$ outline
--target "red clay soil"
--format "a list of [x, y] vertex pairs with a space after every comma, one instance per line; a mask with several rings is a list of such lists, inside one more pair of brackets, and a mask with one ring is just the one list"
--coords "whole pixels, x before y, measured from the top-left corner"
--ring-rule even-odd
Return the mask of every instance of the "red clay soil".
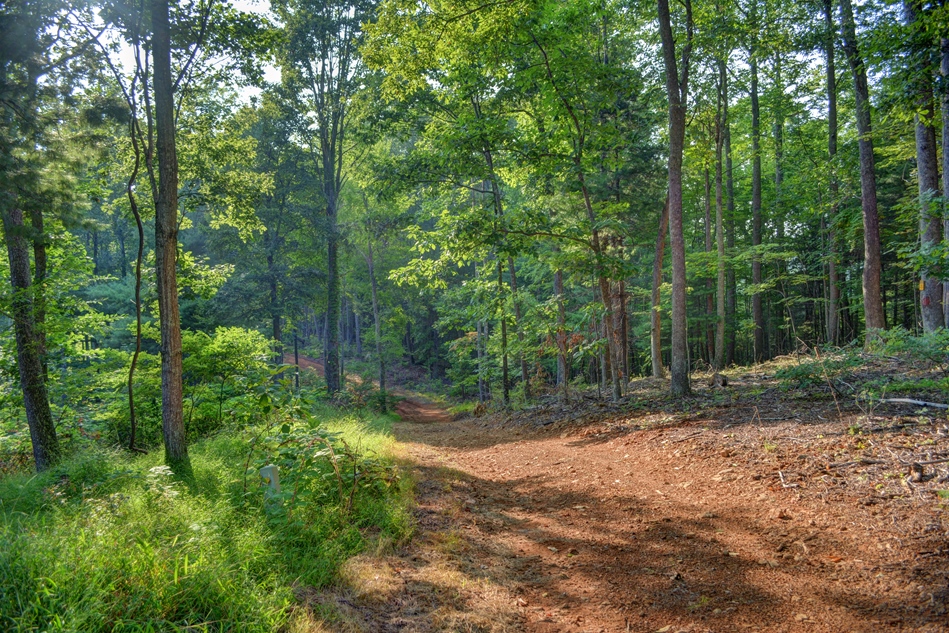
[[929, 464], [919, 484], [904, 475], [903, 458], [913, 454], [935, 461], [949, 453], [945, 420], [892, 411], [872, 429], [858, 411], [837, 410], [833, 403], [796, 402], [755, 385], [753, 405], [743, 406], [739, 397], [710, 390], [670, 414], [649, 406], [649, 414], [631, 411], [635, 398], [620, 406], [591, 401], [564, 407], [554, 404], [513, 415], [451, 421], [433, 405], [407, 401], [394, 433], [404, 443], [417, 485], [417, 532], [411, 542], [394, 552], [356, 560], [344, 577], [348, 594], [322, 597], [347, 613], [328, 628], [349, 631], [523, 631], [528, 633], [773, 631], [792, 632], [949, 631], [949, 513], [943, 496], [945, 463]]
[[428, 402], [423, 399], [409, 396], [401, 400], [396, 404], [395, 411], [401, 418], [404, 422], [408, 422], [424, 424], [443, 423], [451, 421], [452, 417], [444, 408], [437, 404]]
[[[303, 356], [299, 356], [299, 365], [301, 369], [307, 369], [313, 371], [320, 377], [324, 377], [325, 371], [322, 360], [316, 360]], [[290, 365], [294, 365], [294, 356], [291, 354], [285, 354], [283, 358], [283, 362]]]
[[[623, 403], [611, 404], [584, 394], [563, 406], [550, 398], [544, 406], [477, 419], [454, 420], [439, 406], [411, 396], [398, 403], [395, 433], [404, 448], [406, 468], [416, 481], [416, 532], [409, 543], [355, 559], [344, 569], [341, 588], [324, 592], [301, 591], [301, 599], [324, 621], [312, 630], [431, 633], [449, 631], [716, 633], [728, 631], [804, 632], [949, 631], [949, 432], [945, 413], [901, 405], [878, 405], [877, 411], [825, 394], [781, 390], [775, 380], [758, 374], [732, 377], [728, 390], [702, 389], [689, 401], [671, 401], [666, 386], [643, 381]], [[302, 366], [321, 371], [321, 363], [300, 359]]]

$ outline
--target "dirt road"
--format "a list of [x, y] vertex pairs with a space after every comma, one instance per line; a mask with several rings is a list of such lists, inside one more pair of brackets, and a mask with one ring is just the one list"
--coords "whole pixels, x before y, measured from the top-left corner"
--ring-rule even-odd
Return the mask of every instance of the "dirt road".
[[786, 459], [782, 448], [748, 461], [726, 446], [736, 441], [735, 434], [710, 430], [706, 422], [632, 432], [629, 425], [593, 425], [562, 432], [538, 431], [533, 427], [488, 428], [477, 420], [451, 421], [433, 405], [413, 400], [401, 409], [405, 421], [395, 427], [396, 436], [405, 445], [418, 485], [418, 533], [410, 545], [394, 554], [356, 559], [346, 570], [348, 623], [340, 630], [389, 631], [662, 632], [775, 631], [948, 631], [945, 551], [938, 549], [941, 536], [925, 541], [927, 515], [881, 512], [875, 504], [862, 504], [857, 496], [817, 494], [806, 484], [777, 484], [765, 474], [771, 461]]

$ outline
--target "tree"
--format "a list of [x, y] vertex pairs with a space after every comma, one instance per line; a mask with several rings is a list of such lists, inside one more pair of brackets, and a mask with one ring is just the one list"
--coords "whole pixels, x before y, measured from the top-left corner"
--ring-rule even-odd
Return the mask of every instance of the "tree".
[[[920, 27], [922, 22], [918, 0], [903, 0], [904, 19], [908, 34], [908, 65], [910, 91], [915, 97], [912, 108], [915, 112], [916, 169], [919, 195], [921, 252], [926, 252], [938, 247], [943, 238], [943, 219], [938, 209], [939, 181], [933, 96], [933, 69], [930, 63], [930, 43]], [[920, 284], [920, 310], [924, 332], [932, 332], [946, 325], [943, 310], [943, 284], [936, 274], [923, 268]]]
[[867, 341], [873, 338], [873, 331], [884, 329], [885, 325], [881, 292], [881, 253], [879, 215], [877, 205], [877, 193], [869, 92], [865, 65], [858, 46], [851, 0], [841, 0], [842, 24], [844, 49], [853, 75], [860, 162], [861, 203], [863, 217], [864, 243], [863, 295], [866, 327], [868, 332]]
[[[80, 43], [72, 40], [74, 32], [63, 4], [52, 2], [17, 2], [6, 5], [0, 15], [0, 159], [0, 209], [13, 293], [11, 304], [16, 341], [18, 370], [32, 443], [35, 464], [38, 471], [46, 470], [59, 459], [61, 453], [50, 408], [44, 365], [46, 342], [43, 328], [45, 299], [42, 293], [46, 270], [46, 258], [42, 208], [35, 205], [31, 213], [32, 227], [25, 226], [23, 209], [38, 185], [40, 166], [33, 153], [44, 144], [46, 129], [54, 120], [40, 113], [45, 101], [61, 97], [55, 75], [70, 70], [67, 65], [79, 55]], [[35, 278], [31, 277], [29, 241], [34, 241]], [[58, 29], [64, 37], [65, 47], [52, 32]], [[70, 90], [69, 79], [65, 79], [66, 91]]]
[[278, 56], [287, 93], [297, 95], [296, 108], [305, 122], [299, 129], [318, 167], [324, 207], [324, 225], [327, 253], [327, 323], [325, 376], [330, 394], [336, 393], [341, 387], [339, 324], [341, 298], [339, 264], [340, 229], [338, 223], [340, 195], [346, 181], [344, 167], [349, 149], [348, 140], [351, 99], [361, 86], [364, 69], [358, 51], [362, 37], [362, 24], [368, 21], [373, 4], [366, 0], [337, 0], [322, 2], [307, 0], [282, 0], [274, 4], [274, 9], [284, 25], [283, 45]]
[[691, 391], [689, 374], [686, 290], [685, 249], [683, 228], [682, 187], [682, 160], [686, 122], [686, 114], [693, 31], [693, 21], [691, 0], [685, 0], [685, 19], [686, 39], [682, 48], [680, 64], [673, 34], [668, 0], [658, 0], [659, 25], [666, 76], [666, 89], [669, 105], [669, 182], [668, 189], [669, 203], [670, 248], [672, 256], [672, 338], [671, 389], [674, 396], [687, 396]]

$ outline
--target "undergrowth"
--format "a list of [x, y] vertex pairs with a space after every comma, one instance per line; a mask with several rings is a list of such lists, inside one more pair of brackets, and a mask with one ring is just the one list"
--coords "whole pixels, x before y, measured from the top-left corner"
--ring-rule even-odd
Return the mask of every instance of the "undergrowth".
[[[343, 561], [371, 545], [404, 539], [410, 530], [408, 485], [392, 467], [390, 418], [371, 414], [346, 414], [330, 407], [314, 405], [298, 416], [262, 403], [267, 420], [257, 426], [225, 431], [190, 446], [195, 481], [178, 482], [160, 462], [160, 451], [134, 458], [123, 452], [88, 447], [42, 475], [18, 473], [0, 477], [0, 631], [277, 631], [285, 629], [293, 616], [295, 587], [321, 587], [333, 582]], [[265, 463], [278, 464], [284, 487], [279, 495], [267, 495], [256, 468]]]

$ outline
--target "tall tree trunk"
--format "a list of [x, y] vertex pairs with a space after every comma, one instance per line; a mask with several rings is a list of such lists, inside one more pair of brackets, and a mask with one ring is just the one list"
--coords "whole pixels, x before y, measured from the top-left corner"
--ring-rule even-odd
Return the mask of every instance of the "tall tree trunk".
[[715, 353], [713, 365], [716, 370], [724, 369], [725, 361], [725, 265], [723, 199], [723, 152], [724, 134], [723, 107], [725, 72], [725, 61], [719, 60], [718, 110], [716, 120], [716, 212], [715, 227], [717, 255], [716, 262], [717, 276], [716, 299], [716, 322]]
[[370, 284], [373, 315], [376, 355], [378, 359], [379, 369], [380, 408], [383, 414], [387, 412], [386, 375], [386, 369], [383, 346], [381, 336], [381, 324], [378, 297], [378, 287], [375, 272], [373, 249], [371, 236], [368, 240], [367, 255], [367, 261]]
[[141, 151], [138, 141], [138, 126], [136, 116], [133, 111], [130, 126], [130, 136], [134, 154], [133, 170], [128, 181], [126, 191], [130, 206], [136, 225], [138, 237], [138, 244], [135, 265], [135, 287], [134, 296], [136, 323], [135, 347], [130, 364], [127, 383], [127, 388], [130, 422], [129, 451], [141, 450], [136, 448], [137, 420], [134, 395], [134, 379], [142, 344], [142, 303], [141, 299], [142, 269], [144, 253], [144, 226], [135, 195], [134, 188], [141, 162]]
[[[922, 69], [916, 69], [921, 60], [915, 54], [917, 47], [914, 42], [915, 38], [910, 38], [908, 67], [911, 68], [913, 88], [916, 97], [915, 136], [920, 213], [919, 227], [922, 251], [926, 251], [937, 247], [942, 240], [943, 226], [940, 205], [934, 199], [939, 193], [938, 163], [934, 122], [933, 86], [928, 65], [924, 63]], [[942, 303], [943, 285], [938, 277], [923, 269], [920, 282], [920, 305], [924, 332], [932, 332], [943, 326], [945, 322]], [[918, 18], [917, 9], [913, 0], [903, 0], [904, 22], [913, 29]]]
[[662, 272], [666, 238], [669, 221], [669, 203], [667, 197], [660, 215], [660, 221], [653, 266], [651, 304], [651, 361], [653, 378], [665, 378], [665, 370], [662, 362], [661, 331], [661, 296]]
[[3, 210], [3, 227], [8, 257], [13, 295], [11, 302], [17, 352], [17, 364], [32, 444], [34, 459], [37, 471], [46, 470], [60, 458], [61, 453], [51, 413], [41, 357], [38, 330], [36, 325], [30, 273], [30, 261], [22, 211], [16, 207], [14, 198], [12, 207]]
[[839, 193], [839, 185], [836, 173], [836, 161], [838, 134], [837, 91], [835, 59], [835, 28], [833, 18], [833, 0], [824, 0], [826, 72], [828, 107], [828, 154], [830, 170], [830, 215], [827, 234], [828, 246], [828, 285], [826, 319], [826, 335], [828, 344], [835, 345], [839, 343], [839, 326], [838, 305], [840, 297], [840, 291], [837, 267], [836, 221]]
[[[736, 245], [734, 176], [730, 129], [728, 85], [728, 77], [726, 72], [723, 82], [723, 135], [725, 162], [726, 196], [725, 228], [726, 234], [726, 253], [730, 255], [734, 250]], [[731, 365], [735, 362], [736, 350], [736, 325], [737, 291], [736, 275], [733, 265], [726, 260], [725, 264], [726, 278], [725, 309], [726, 343], [725, 365]]]
[[851, 0], [841, 0], [844, 48], [854, 79], [861, 176], [861, 202], [863, 214], [864, 238], [864, 261], [863, 284], [864, 310], [866, 318], [867, 342], [871, 341], [874, 336], [873, 330], [882, 330], [885, 326], [881, 293], [881, 250], [873, 149], [870, 103], [866, 71], [857, 43]]
[[497, 281], [498, 305], [501, 335], [502, 379], [502, 385], [503, 403], [506, 408], [510, 403], [510, 387], [507, 332], [507, 327], [504, 303], [503, 265], [500, 258], [497, 259]]
[[[941, 53], [941, 77], [943, 85], [941, 104], [942, 124], [942, 145], [943, 161], [942, 168], [944, 235], [949, 237], [949, 206], [946, 202], [949, 197], [949, 38], [944, 37], [940, 39]], [[944, 299], [943, 303], [944, 313], [944, 325], [949, 329], [949, 280], [944, 285]]]
[[271, 318], [272, 332], [275, 347], [274, 350], [274, 359], [277, 364], [283, 363], [283, 353], [281, 323], [281, 314], [279, 302], [278, 285], [278, 279], [274, 264], [274, 256], [271, 248], [266, 257], [268, 268], [269, 300], [269, 310]]
[[40, 356], [43, 369], [44, 380], [48, 380], [47, 341], [46, 336], [46, 291], [45, 284], [47, 276], [48, 260], [43, 211], [38, 208], [30, 211], [30, 219], [33, 231], [32, 241], [34, 258], [33, 263], [34, 270], [33, 277], [33, 305], [37, 342], [37, 350]]
[[518, 292], [516, 272], [513, 257], [508, 255], [508, 266], [510, 274], [510, 286], [512, 295], [516, 329], [515, 333], [521, 350], [518, 353], [525, 400], [531, 400], [530, 380], [527, 360], [523, 348], [523, 343], [524, 339], [523, 330], [522, 310]]
[[182, 353], [176, 272], [177, 240], [178, 167], [175, 138], [175, 114], [171, 64], [169, 7], [168, 0], [152, 0], [151, 11], [152, 15], [156, 145], [156, 154], [159, 170], [158, 195], [155, 201], [156, 219], [156, 269], [161, 341], [162, 423], [166, 462], [178, 475], [191, 477], [191, 467], [188, 455], [183, 415]]
[[666, 77], [666, 89], [669, 102], [669, 154], [668, 185], [670, 228], [670, 246], [672, 253], [672, 341], [671, 390], [674, 396], [688, 396], [691, 391], [689, 374], [685, 247], [683, 227], [682, 166], [686, 120], [686, 102], [693, 27], [691, 0], [685, 0], [687, 39], [682, 51], [681, 78], [679, 72], [676, 45], [671, 26], [671, 19], [668, 0], [657, 0], [659, 23]]
[[[752, 245], [754, 251], [752, 258], [752, 283], [754, 290], [752, 297], [752, 313], [754, 324], [754, 362], [761, 362], [769, 358], [761, 288], [763, 281], [761, 254], [763, 221], [762, 216], [762, 175], [760, 134], [760, 108], [758, 88], [758, 66], [756, 45], [750, 49], [749, 60], [751, 76], [752, 140]], [[757, 29], [756, 3], [752, 2], [752, 21]]]
[[558, 314], [557, 344], [558, 348], [558, 385], [562, 387], [562, 398], [565, 403], [569, 401], [569, 384], [570, 376], [569, 365], [567, 361], [567, 345], [566, 318], [565, 307], [563, 297], [563, 272], [559, 268], [555, 271], [554, 280], [554, 292], [557, 300]]
[[[775, 149], [774, 178], [775, 194], [772, 217], [775, 227], [775, 238], [780, 248], [784, 247], [786, 217], [783, 207], [784, 157], [784, 133], [785, 129], [784, 104], [783, 68], [781, 52], [775, 54], [774, 69], [774, 88], [776, 96], [774, 109], [773, 137]], [[789, 335], [788, 326], [782, 325], [788, 304], [786, 293], [781, 294], [783, 306], [778, 319], [772, 340], [776, 346], [778, 354], [784, 353], [789, 347]], [[778, 258], [775, 262], [775, 273], [783, 289], [783, 277], [787, 268], [786, 261]]]
[[476, 322], [476, 352], [478, 365], [477, 367], [478, 389], [479, 403], [484, 403], [487, 399], [487, 393], [485, 377], [485, 355], [484, 348], [487, 335], [484, 331], [483, 321], [480, 320]]
[[[510, 284], [512, 295], [515, 320], [515, 335], [522, 348], [519, 354], [519, 361], [521, 372], [521, 377], [524, 388], [525, 399], [529, 400], [531, 397], [528, 365], [523, 348], [523, 327], [521, 306], [517, 291], [517, 279], [513, 256], [509, 254], [507, 258], [510, 275]], [[496, 174], [492, 150], [485, 146], [483, 153], [488, 169], [495, 213], [499, 222], [503, 222], [504, 209], [499, 180]], [[481, 109], [477, 101], [472, 101], [473, 107], [476, 117], [481, 118]]]
[[335, 198], [332, 202], [328, 201], [326, 214], [328, 223], [327, 232], [327, 328], [325, 352], [326, 356], [325, 374], [328, 392], [332, 395], [340, 391], [341, 387], [340, 336], [340, 319], [341, 299], [338, 254], [338, 233], [336, 207]]
[[614, 331], [607, 333], [607, 338], [611, 363], [612, 393], [612, 401], [617, 401], [622, 395], [619, 367], [623, 364], [618, 362], [617, 351], [620, 347], [618, 335], [613, 326], [611, 294], [610, 287], [603, 261], [604, 245], [601, 241], [596, 216], [585, 179], [583, 164], [583, 155], [585, 134], [571, 103], [556, 86], [546, 50], [534, 36], [534, 41], [543, 57], [548, 79], [554, 86], [558, 96], [568, 113], [573, 124], [575, 134], [573, 159], [577, 180], [580, 186], [591, 233], [591, 246], [594, 254], [599, 287], [609, 329]]
[[[715, 361], [715, 281], [709, 276], [706, 280], [706, 321], [705, 332], [707, 360], [711, 366]], [[704, 244], [705, 252], [709, 258], [713, 248], [713, 225], [711, 212], [712, 204], [710, 165], [705, 161], [704, 168]]]

